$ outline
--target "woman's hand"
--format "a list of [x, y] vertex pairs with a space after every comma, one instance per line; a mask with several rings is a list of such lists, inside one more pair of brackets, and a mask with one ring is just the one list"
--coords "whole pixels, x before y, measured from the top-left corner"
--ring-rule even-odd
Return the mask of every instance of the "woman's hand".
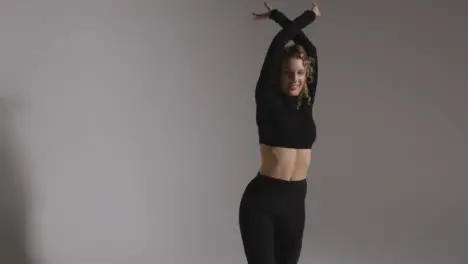
[[[265, 0], [264, 4], [267, 9], [267, 11], [262, 13], [253, 12], [254, 19], [257, 20], [261, 20], [269, 18], [270, 14], [273, 9]], [[313, 1], [313, 7], [312, 5], [311, 11], [313, 11], [317, 17], [321, 17], [321, 13], [319, 8], [315, 1], [314, 3]]]
[[321, 13], [317, 4], [315, 3], [317, 2], [313, 2], [313, 5], [312, 10], [316, 15], [317, 17], [321, 16]]
[[253, 12], [254, 19], [256, 20], [260, 20], [269, 18], [269, 16], [271, 12], [273, 9], [265, 0], [264, 4], [268, 11], [267, 11], [263, 13], [259, 13]]

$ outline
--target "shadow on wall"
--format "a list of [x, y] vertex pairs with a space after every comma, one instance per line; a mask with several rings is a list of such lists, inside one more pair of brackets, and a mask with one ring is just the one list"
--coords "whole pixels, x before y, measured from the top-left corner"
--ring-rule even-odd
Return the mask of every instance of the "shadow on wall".
[[30, 260], [30, 256], [28, 251], [27, 226], [29, 207], [28, 193], [25, 183], [25, 176], [22, 172], [23, 168], [20, 164], [21, 162], [18, 157], [19, 151], [14, 145], [14, 136], [11, 120], [12, 109], [4, 99], [0, 98], [0, 263], [5, 264], [33, 264]]

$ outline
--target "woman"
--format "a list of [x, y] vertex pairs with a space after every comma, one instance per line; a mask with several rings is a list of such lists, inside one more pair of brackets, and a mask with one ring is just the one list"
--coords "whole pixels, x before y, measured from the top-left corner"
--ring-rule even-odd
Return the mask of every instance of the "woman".
[[[261, 158], [261, 166], [257, 175], [247, 186], [240, 202], [239, 217], [240, 229], [246, 256], [249, 264], [297, 264], [300, 255], [305, 222], [305, 200], [307, 189], [306, 179], [311, 159], [311, 149], [316, 137], [316, 129], [312, 112], [317, 84], [317, 57], [316, 48], [301, 30], [313, 22], [320, 12], [315, 3], [312, 9], [306, 11], [292, 22], [284, 14], [265, 3], [269, 12], [254, 15], [256, 19], [272, 19], [284, 28], [274, 38], [267, 52], [256, 88], [255, 95], [257, 107], [256, 119], [258, 127]], [[295, 44], [285, 48], [285, 46], [291, 39]]]

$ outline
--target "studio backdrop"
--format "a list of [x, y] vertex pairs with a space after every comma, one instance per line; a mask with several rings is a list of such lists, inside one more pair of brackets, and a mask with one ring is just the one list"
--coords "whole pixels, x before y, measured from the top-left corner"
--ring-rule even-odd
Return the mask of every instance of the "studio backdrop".
[[[255, 121], [254, 89], [268, 45], [280, 27], [271, 20], [253, 21], [251, 13], [265, 11], [262, 1], [232, 0], [92, 0], [53, 0], [31, 1], [3, 0], [0, 5], [0, 118], [1, 151], [0, 174], [0, 262], [14, 264], [119, 264], [246, 263], [238, 227], [238, 207], [244, 187], [258, 171], [260, 159]], [[317, 47], [319, 59], [319, 82], [315, 108], [318, 136], [314, 147], [307, 200], [307, 220], [301, 263], [345, 264], [463, 264], [468, 263], [467, 149], [468, 145], [467, 32], [466, 2], [453, 0], [432, 4], [425, 1], [318, 1], [323, 15], [304, 30]], [[311, 0], [273, 0], [269, 3], [293, 18], [312, 6]]]

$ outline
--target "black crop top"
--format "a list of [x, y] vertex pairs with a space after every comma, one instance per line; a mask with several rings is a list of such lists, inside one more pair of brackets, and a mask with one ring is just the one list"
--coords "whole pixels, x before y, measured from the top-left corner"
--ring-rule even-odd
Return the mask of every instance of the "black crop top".
[[[282, 26], [283, 28], [274, 38], [267, 52], [255, 90], [256, 110], [256, 119], [260, 143], [272, 146], [300, 149], [310, 149], [316, 139], [316, 129], [315, 122], [313, 118], [313, 106], [317, 84], [318, 71], [317, 62], [317, 55], [316, 48], [305, 35], [301, 29], [310, 24], [315, 20], [316, 16], [314, 12], [310, 10], [306, 11], [299, 16], [294, 21], [290, 21], [286, 16], [274, 8], [270, 13], [270, 18]], [[310, 105], [305, 99], [298, 110], [297, 105], [299, 97], [287, 95], [279, 89], [278, 82], [280, 71], [283, 50], [285, 46], [291, 39], [297, 44], [302, 45], [310, 58], [314, 59], [312, 79], [307, 84], [311, 101]]]

